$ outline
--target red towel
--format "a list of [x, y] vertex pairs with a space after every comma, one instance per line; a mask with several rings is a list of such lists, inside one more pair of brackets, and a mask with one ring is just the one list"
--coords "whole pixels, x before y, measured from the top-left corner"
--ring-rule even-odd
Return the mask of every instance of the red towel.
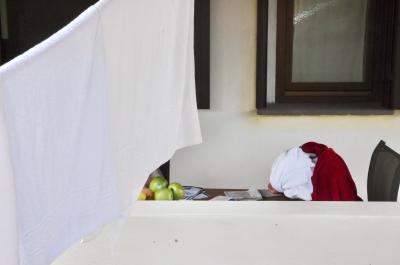
[[347, 166], [343, 159], [331, 148], [329, 148], [325, 145], [312, 142], [309, 142], [300, 147], [306, 153], [314, 153], [318, 158], [312, 178], [313, 189], [312, 198], [313, 201], [363, 201], [357, 194], [357, 189]]

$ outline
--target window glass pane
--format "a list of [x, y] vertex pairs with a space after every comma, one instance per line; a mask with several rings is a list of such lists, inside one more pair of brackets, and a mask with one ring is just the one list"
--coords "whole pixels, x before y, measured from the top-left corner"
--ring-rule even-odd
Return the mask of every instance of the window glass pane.
[[293, 50], [293, 59], [292, 82], [360, 82], [364, 81], [364, 74], [366, 23], [368, 0], [295, 0], [293, 21], [294, 27]]

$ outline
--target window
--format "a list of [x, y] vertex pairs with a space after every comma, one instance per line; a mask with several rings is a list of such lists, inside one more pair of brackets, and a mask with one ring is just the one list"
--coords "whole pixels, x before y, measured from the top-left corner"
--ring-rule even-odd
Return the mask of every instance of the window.
[[[276, 56], [275, 97], [274, 102], [278, 104], [283, 103], [305, 103], [309, 105], [324, 104], [363, 106], [393, 107], [395, 88], [392, 81], [395, 77], [394, 64], [395, 39], [396, 11], [399, 4], [394, 0], [381, 1], [373, 0], [278, 0], [276, 8], [277, 25], [276, 30]], [[267, 108], [267, 51], [268, 35], [268, 0], [259, 0], [258, 11], [258, 46], [257, 77], [257, 108]]]

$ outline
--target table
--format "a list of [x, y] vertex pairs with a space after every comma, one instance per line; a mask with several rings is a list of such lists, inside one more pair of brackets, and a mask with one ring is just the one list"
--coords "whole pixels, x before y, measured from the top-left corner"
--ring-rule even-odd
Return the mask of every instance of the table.
[[[212, 188], [206, 188], [204, 189], [209, 198], [205, 199], [202, 199], [207, 201], [218, 196], [225, 196], [224, 192], [227, 191], [244, 191], [247, 189], [230, 189]], [[263, 197], [262, 201], [300, 201], [297, 199], [291, 199], [286, 197], [282, 194], [271, 194], [271, 196], [265, 197]]]

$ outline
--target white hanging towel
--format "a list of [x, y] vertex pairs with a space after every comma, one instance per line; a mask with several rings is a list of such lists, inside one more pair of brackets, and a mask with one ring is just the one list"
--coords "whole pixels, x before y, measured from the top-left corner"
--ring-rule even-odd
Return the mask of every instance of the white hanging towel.
[[[5, 125], [4, 116], [4, 108], [0, 108], [0, 214], [1, 218], [0, 225], [0, 265], [12, 265], [19, 264], [18, 247], [17, 220], [16, 215], [15, 186], [10, 157], [8, 135]], [[3, 106], [3, 92], [0, 88], [0, 106]]]
[[110, 0], [100, 2], [100, 9], [104, 34], [109, 90], [112, 127], [113, 152], [117, 167], [119, 188], [124, 209], [130, 204], [132, 196], [135, 199], [150, 173], [160, 165], [169, 160], [177, 149], [202, 142], [197, 113], [195, 90], [193, 36], [194, 0]]
[[[9, 265], [19, 264], [28, 265], [50, 264], [59, 254], [73, 243], [102, 225], [116, 219], [129, 204], [152, 171], [170, 158], [177, 149], [201, 142], [195, 95], [193, 40], [193, 0], [104, 0], [90, 8], [58, 33], [0, 69], [1, 108], [5, 113], [7, 134], [0, 124], [0, 142], [5, 144], [0, 147], [0, 165], [6, 165], [1, 170], [0, 184], [10, 188], [2, 195], [9, 203], [0, 205], [0, 210], [8, 214], [0, 225], [0, 231], [8, 231], [6, 238], [0, 237], [0, 246], [8, 244], [1, 252], [0, 265], [4, 260], [4, 254], [9, 254], [4, 264]], [[20, 262], [14, 255], [19, 250]], [[16, 198], [15, 209], [12, 201]], [[18, 229], [14, 226], [17, 218]], [[12, 188], [15, 181], [15, 194]]]
[[115, 182], [115, 172], [111, 158], [111, 146], [108, 119], [105, 65], [101, 30], [97, 8], [90, 8], [75, 21], [53, 36], [1, 68], [0, 74], [6, 121], [11, 149], [11, 160], [13, 165], [16, 195], [16, 206], [19, 241], [20, 263], [36, 265], [49, 264], [64, 250], [84, 235], [119, 216], [118, 199]]
[[315, 165], [307, 154], [302, 151], [302, 149], [295, 147], [281, 154], [274, 162], [271, 170], [270, 183], [275, 190], [284, 194], [287, 198], [300, 199], [310, 201], [313, 190], [311, 179]]

